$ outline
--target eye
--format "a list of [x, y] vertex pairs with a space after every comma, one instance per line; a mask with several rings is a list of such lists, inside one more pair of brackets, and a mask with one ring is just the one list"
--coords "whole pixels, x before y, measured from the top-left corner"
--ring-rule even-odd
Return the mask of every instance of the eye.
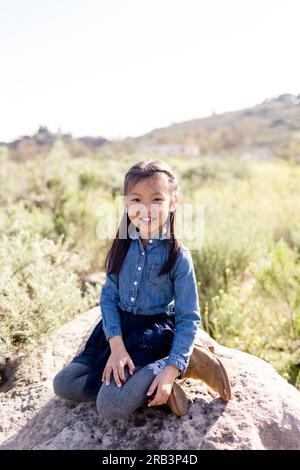
[[[156, 201], [165, 201], [163, 199], [159, 198], [155, 198]], [[137, 198], [133, 199], [132, 198], [132, 202], [139, 201], [139, 199]]]

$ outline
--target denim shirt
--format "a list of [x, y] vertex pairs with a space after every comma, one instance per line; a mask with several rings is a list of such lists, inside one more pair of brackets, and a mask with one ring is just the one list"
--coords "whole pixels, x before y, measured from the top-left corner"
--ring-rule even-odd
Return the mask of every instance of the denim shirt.
[[162, 234], [158, 237], [149, 240], [145, 247], [142, 242], [138, 231], [131, 231], [130, 237], [132, 240], [118, 276], [114, 273], [106, 276], [106, 280], [102, 288], [100, 298], [100, 307], [102, 315], [103, 330], [107, 340], [110, 336], [118, 335], [122, 336], [120, 320], [120, 314], [117, 307], [135, 314], [150, 315], [165, 313], [169, 315], [175, 315], [175, 334], [169, 356], [166, 362], [173, 365], [183, 372], [187, 369], [190, 355], [191, 355], [198, 327], [201, 322], [200, 309], [193, 261], [189, 249], [182, 244], [180, 252], [172, 268], [168, 274], [158, 276], [158, 272], [167, 259], [168, 255], [166, 235]]

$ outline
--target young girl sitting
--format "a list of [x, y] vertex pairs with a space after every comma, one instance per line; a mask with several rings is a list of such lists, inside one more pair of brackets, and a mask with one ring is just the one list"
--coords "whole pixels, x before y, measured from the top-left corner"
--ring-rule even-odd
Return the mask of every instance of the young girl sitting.
[[190, 251], [176, 238], [175, 229], [176, 206], [178, 202], [179, 187], [176, 176], [168, 164], [160, 160], [138, 162], [126, 172], [124, 183], [125, 208], [121, 223], [107, 255], [105, 264], [107, 276], [100, 295], [100, 306], [102, 317], [88, 339], [82, 352], [78, 355], [54, 377], [53, 386], [55, 394], [62, 398], [76, 401], [95, 400], [98, 413], [107, 418], [125, 418], [149, 400], [148, 406], [168, 405], [177, 416], [186, 415], [188, 402], [184, 391], [174, 379], [191, 378], [203, 380], [226, 400], [231, 399], [231, 388], [227, 373], [221, 361], [203, 341], [199, 335], [201, 318], [194, 267]]

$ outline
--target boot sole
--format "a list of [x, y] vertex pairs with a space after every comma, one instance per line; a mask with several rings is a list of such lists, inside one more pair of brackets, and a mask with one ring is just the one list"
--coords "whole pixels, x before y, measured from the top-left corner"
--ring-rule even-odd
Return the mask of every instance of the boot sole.
[[[220, 371], [222, 375], [223, 381], [225, 384], [225, 388], [222, 394], [220, 394], [223, 399], [227, 401], [228, 401], [232, 398], [232, 394], [230, 381], [226, 370], [222, 362], [219, 357], [212, 353], [214, 355], [218, 362], [220, 366]], [[225, 392], [226, 389], [226, 394]]]
[[[185, 393], [179, 385], [174, 381], [172, 391], [168, 401], [167, 404], [170, 408], [173, 413], [174, 414], [178, 416], [182, 416], [186, 414], [188, 409], [188, 401]], [[178, 404], [178, 397], [180, 397], [180, 404]]]

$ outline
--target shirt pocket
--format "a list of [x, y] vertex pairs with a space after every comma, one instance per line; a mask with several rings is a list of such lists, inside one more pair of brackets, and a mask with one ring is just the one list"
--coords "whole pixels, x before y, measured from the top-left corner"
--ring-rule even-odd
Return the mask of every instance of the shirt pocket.
[[159, 274], [161, 267], [161, 265], [153, 263], [150, 268], [149, 271], [149, 275], [148, 279], [151, 285], [156, 286], [164, 286], [168, 285], [170, 281], [169, 276], [168, 274], [164, 274], [160, 276]]

